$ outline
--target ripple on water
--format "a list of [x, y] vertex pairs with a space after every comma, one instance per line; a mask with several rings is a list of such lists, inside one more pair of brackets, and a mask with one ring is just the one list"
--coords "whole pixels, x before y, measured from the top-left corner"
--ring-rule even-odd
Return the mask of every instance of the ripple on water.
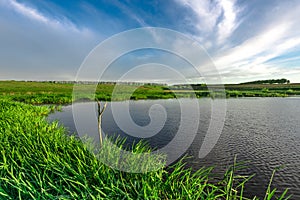
[[[214, 172], [218, 174], [223, 174], [227, 167], [233, 163], [234, 156], [238, 154], [238, 161], [248, 161], [247, 168], [240, 170], [240, 173], [249, 175], [255, 173], [256, 175], [247, 185], [245, 193], [249, 196], [258, 195], [256, 196], [263, 197], [270, 179], [272, 172], [276, 167], [283, 166], [283, 169], [276, 172], [272, 186], [277, 187], [281, 192], [286, 188], [290, 188], [290, 194], [293, 193], [292, 199], [300, 199], [300, 175], [299, 171], [300, 161], [300, 98], [239, 98], [235, 99], [227, 99], [227, 113], [225, 121], [225, 125], [221, 136], [217, 144], [211, 152], [203, 159], [198, 159], [198, 152], [205, 136], [209, 124], [210, 116], [210, 100], [204, 99], [200, 99], [200, 123], [198, 133], [188, 152], [191, 155], [195, 158], [188, 164], [195, 169], [205, 166], [215, 166]], [[167, 107], [168, 113], [168, 119], [164, 128], [161, 133], [149, 140], [153, 146], [161, 147], [167, 144], [174, 136], [177, 130], [180, 119], [180, 109], [176, 108], [177, 104], [173, 101], [150, 101], [135, 101], [132, 105], [130, 112], [134, 119], [139, 124], [147, 124], [149, 117], [147, 111], [148, 105], [160, 103]], [[72, 131], [76, 130], [72, 121], [72, 114], [70, 106], [63, 109], [64, 113], [57, 113], [50, 115], [51, 120], [57, 118]], [[103, 128], [110, 132], [124, 135], [115, 123], [108, 109], [104, 114], [103, 119], [105, 123]], [[83, 117], [83, 120], [88, 120]]]

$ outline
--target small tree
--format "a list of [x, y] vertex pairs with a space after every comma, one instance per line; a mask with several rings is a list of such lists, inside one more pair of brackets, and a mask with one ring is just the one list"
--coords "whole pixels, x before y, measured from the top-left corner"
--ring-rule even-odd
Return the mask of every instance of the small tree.
[[100, 145], [102, 146], [103, 142], [102, 130], [101, 125], [102, 127], [102, 116], [104, 111], [105, 111], [107, 104], [107, 102], [104, 102], [106, 103], [102, 106], [104, 107], [101, 107], [101, 103], [97, 98], [98, 112], [98, 129], [100, 141]]

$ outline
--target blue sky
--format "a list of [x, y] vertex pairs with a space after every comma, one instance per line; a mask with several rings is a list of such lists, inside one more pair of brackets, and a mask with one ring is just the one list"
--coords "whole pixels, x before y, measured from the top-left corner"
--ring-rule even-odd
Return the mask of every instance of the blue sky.
[[[112, 0], [45, 0], [41, 1], [35, 0], [0, 0], [0, 79], [33, 80], [74, 80], [78, 69], [86, 56], [99, 43], [113, 35], [130, 29], [144, 27], [159, 27], [171, 29], [185, 34], [204, 46], [217, 68], [224, 83], [235, 83], [253, 80], [275, 78], [287, 78], [294, 82], [300, 82], [300, 2], [296, 0], [149, 0], [145, 1], [139, 0], [126, 0], [122, 1]], [[145, 52], [129, 55], [127, 59], [121, 59], [113, 69], [121, 71], [136, 64], [136, 60], [148, 56], [157, 56], [159, 61], [166, 57], [165, 53]], [[181, 63], [175, 57], [174, 62]], [[139, 78], [143, 80], [142, 74]]]

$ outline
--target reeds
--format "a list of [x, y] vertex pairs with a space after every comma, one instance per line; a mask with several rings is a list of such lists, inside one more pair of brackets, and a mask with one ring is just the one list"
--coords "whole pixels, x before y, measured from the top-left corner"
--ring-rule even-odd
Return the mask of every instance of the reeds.
[[[108, 144], [112, 140], [106, 138], [103, 142], [103, 148], [97, 155], [93, 154], [89, 150], [88, 144], [72, 136], [67, 136], [66, 131], [56, 123], [48, 123], [44, 117], [50, 112], [50, 108], [33, 106], [0, 99], [0, 199], [126, 199], [248, 199], [242, 196], [246, 181], [251, 177], [241, 177], [234, 174], [235, 168], [229, 169], [222, 182], [214, 183], [211, 179], [211, 168], [202, 168], [193, 173], [190, 168], [186, 168], [183, 159], [169, 167], [143, 173], [128, 173], [117, 170], [103, 163], [100, 159], [116, 160], [111, 156], [118, 156]], [[113, 142], [119, 147], [136, 154], [143, 152], [151, 152], [150, 148], [144, 142], [139, 142], [128, 149], [124, 144], [124, 140], [118, 139]], [[163, 162], [163, 157], [148, 157], [143, 167], [148, 167], [152, 164], [164, 164], [157, 161]], [[274, 190], [269, 187], [265, 199], [276, 198]], [[128, 166], [119, 160], [118, 165]], [[128, 163], [133, 163], [137, 160], [127, 160]]]

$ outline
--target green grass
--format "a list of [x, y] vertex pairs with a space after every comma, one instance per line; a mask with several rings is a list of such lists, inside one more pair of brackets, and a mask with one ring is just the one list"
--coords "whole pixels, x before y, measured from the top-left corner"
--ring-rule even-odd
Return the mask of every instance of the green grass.
[[[96, 99], [110, 101], [130, 100], [149, 99], [159, 99], [182, 98], [189, 98], [195, 96], [199, 98], [204, 97], [219, 98], [221, 93], [212, 92], [208, 91], [206, 85], [193, 85], [194, 91], [190, 90], [190, 86], [171, 86], [169, 87], [161, 85], [143, 85], [134, 90], [136, 86], [126, 85], [119, 85], [117, 94], [112, 97], [112, 94], [116, 84], [98, 84], [94, 97], [85, 93], [86, 90], [91, 91], [95, 86], [91, 84], [87, 84], [77, 85], [76, 87], [79, 91], [83, 91], [81, 95], [77, 95], [74, 100], [72, 95], [73, 89], [73, 84], [62, 83], [44, 82], [7, 81], [0, 81], [0, 97], [16, 101], [34, 104], [66, 104], [74, 102], [72, 101], [90, 100], [94, 100]], [[232, 85], [225, 85], [225, 93], [226, 94], [220, 96], [230, 98], [228, 97], [285, 97], [295, 95], [300, 95], [300, 84], [258, 84], [254, 85], [252, 84], [242, 85], [238, 84]], [[220, 88], [220, 86], [215, 85], [211, 88]]]
[[52, 103], [57, 104], [66, 104], [71, 103], [74, 101], [99, 99], [100, 100], [112, 100], [116, 101], [133, 99], [131, 100], [144, 99], [158, 99], [175, 98], [174, 94], [168, 90], [165, 86], [148, 85], [144, 85], [139, 87], [131, 94], [133, 90], [137, 86], [123, 85], [119, 85], [118, 88], [119, 92], [116, 96], [112, 97], [112, 94], [116, 84], [99, 84], [96, 89], [95, 98], [84, 94], [86, 90], [91, 91], [95, 86], [91, 84], [76, 85], [76, 89], [83, 91], [81, 94], [74, 99], [72, 95], [73, 89], [73, 84], [58, 83], [40, 82], [11, 81], [0, 81], [0, 97], [5, 98], [16, 101], [28, 103], [33, 104], [48, 104]]
[[[90, 153], [88, 144], [72, 136], [67, 136], [64, 128], [55, 123], [48, 123], [45, 118], [49, 112], [54, 109], [44, 106], [36, 106], [0, 99], [0, 199], [117, 199], [248, 199], [242, 196], [245, 184], [249, 177], [235, 175], [236, 168], [230, 168], [226, 173], [223, 180], [215, 184], [210, 177], [212, 168], [202, 168], [195, 172], [185, 166], [183, 161], [178, 162], [170, 167], [147, 173], [128, 173], [112, 169], [101, 162], [101, 159], [111, 159], [117, 154], [111, 154], [112, 148], [108, 144], [109, 139], [105, 140], [103, 149], [96, 155]], [[132, 152], [136, 154], [140, 152], [150, 152], [151, 150], [145, 143], [141, 142], [132, 147]], [[157, 157], [149, 157], [145, 162], [147, 167], [158, 163]], [[265, 199], [277, 198], [274, 191], [269, 186]], [[117, 139], [116, 143], [120, 146], [124, 145], [124, 141]], [[96, 156], [101, 156], [99, 160]]]

